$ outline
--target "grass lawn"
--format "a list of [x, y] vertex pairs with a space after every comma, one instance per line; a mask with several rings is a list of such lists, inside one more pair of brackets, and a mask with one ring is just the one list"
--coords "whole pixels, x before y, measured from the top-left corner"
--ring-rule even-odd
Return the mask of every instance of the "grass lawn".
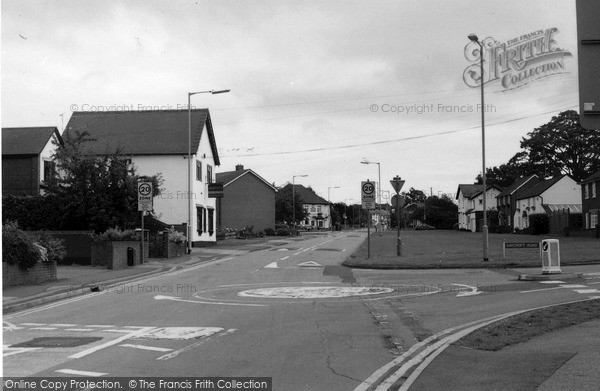
[[479, 233], [443, 230], [433, 230], [425, 231], [405, 230], [401, 231], [402, 253], [400, 257], [396, 256], [397, 231], [384, 231], [382, 236], [372, 231], [370, 242], [370, 257], [367, 257], [367, 240], [343, 263], [347, 266], [361, 268], [408, 269], [437, 268], [486, 268], [541, 267], [540, 253], [538, 249], [506, 249], [506, 259], [503, 259], [503, 242], [539, 242], [544, 239], [559, 239], [561, 265], [574, 265], [600, 263], [600, 238], [588, 238], [539, 235], [489, 234], [489, 262], [483, 262], [483, 235]]
[[571, 303], [532, 311], [504, 319], [479, 329], [456, 342], [455, 345], [474, 349], [496, 351], [508, 346], [524, 342], [536, 336], [592, 320], [600, 318], [600, 300], [590, 300], [582, 302]]

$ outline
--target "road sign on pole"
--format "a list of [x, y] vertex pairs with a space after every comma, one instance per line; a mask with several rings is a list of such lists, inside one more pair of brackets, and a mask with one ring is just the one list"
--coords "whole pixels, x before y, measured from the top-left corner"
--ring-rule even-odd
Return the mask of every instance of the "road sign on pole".
[[361, 196], [362, 208], [370, 210], [375, 208], [376, 204], [375, 193], [375, 183], [368, 180], [361, 182]]
[[152, 182], [147, 182], [138, 182], [138, 211], [151, 211], [153, 208], [153, 187]]

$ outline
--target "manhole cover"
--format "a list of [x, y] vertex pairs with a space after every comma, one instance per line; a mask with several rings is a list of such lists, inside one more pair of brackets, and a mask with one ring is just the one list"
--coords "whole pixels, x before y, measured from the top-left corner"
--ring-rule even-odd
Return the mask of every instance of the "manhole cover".
[[74, 347], [83, 345], [98, 341], [102, 339], [102, 337], [39, 337], [19, 344], [11, 345], [11, 347], [28, 347], [51, 348]]

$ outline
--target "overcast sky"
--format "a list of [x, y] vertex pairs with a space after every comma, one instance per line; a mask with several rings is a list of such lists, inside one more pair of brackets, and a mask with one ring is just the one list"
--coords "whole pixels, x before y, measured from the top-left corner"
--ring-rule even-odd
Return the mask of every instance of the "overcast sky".
[[301, 175], [295, 182], [311, 186], [319, 195], [334, 202], [360, 202], [360, 181], [378, 179], [377, 165], [362, 165], [362, 159], [381, 163], [382, 191], [393, 191], [388, 181], [397, 174], [406, 180], [404, 191], [412, 187], [437, 193], [455, 193], [459, 183], [472, 183], [482, 167], [480, 89], [466, 85], [462, 74], [472, 63], [465, 55], [473, 52], [467, 37], [470, 32], [503, 43], [511, 41], [526, 42], [535, 32], [558, 28], [552, 35], [552, 49], [567, 54], [550, 59], [563, 64], [548, 75], [530, 77], [522, 83], [492, 81], [485, 85], [487, 166], [501, 165], [519, 151], [520, 138], [561, 111], [578, 107], [575, 0], [493, 0], [297, 1], [2, 1], [2, 66], [1, 121], [3, 127], [49, 126], [65, 127], [73, 110], [135, 110], [155, 107], [185, 109], [188, 91], [231, 89], [230, 94], [193, 96], [192, 107], [209, 107], [222, 163], [216, 172], [231, 171], [239, 163], [279, 186]]

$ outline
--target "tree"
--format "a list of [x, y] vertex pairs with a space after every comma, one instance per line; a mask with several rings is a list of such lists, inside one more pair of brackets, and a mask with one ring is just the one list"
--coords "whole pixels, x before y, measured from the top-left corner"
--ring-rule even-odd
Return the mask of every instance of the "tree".
[[[102, 232], [111, 227], [134, 228], [139, 214], [137, 210], [137, 183], [140, 178], [137, 174], [135, 169], [128, 159], [118, 151], [100, 156], [86, 154], [84, 149], [86, 143], [94, 141], [87, 132], [79, 133], [74, 137], [67, 133], [64, 138], [64, 147], [58, 147], [53, 157], [57, 163], [58, 175], [48, 181], [47, 191], [50, 199], [54, 197], [59, 199], [62, 204], [60, 218], [56, 223], [58, 229], [74, 229], [93, 230], [97, 232]], [[146, 179], [154, 183], [154, 196], [160, 195], [160, 186], [162, 181], [159, 173]]]
[[411, 187], [408, 192], [404, 192], [400, 193], [405, 197], [405, 205], [407, 205], [413, 203], [419, 204], [424, 202], [427, 197], [425, 193], [421, 190], [417, 190]]
[[295, 224], [305, 219], [308, 214], [304, 209], [302, 200], [298, 193], [294, 194], [294, 202], [292, 202], [292, 197], [293, 193], [291, 185], [281, 189], [276, 193], [275, 208], [275, 217], [276, 221], [281, 222], [293, 223], [294, 217], [293, 209], [295, 209]]
[[424, 207], [422, 206], [417, 207], [409, 216], [409, 220], [420, 220], [439, 229], [452, 229], [453, 225], [458, 222], [458, 206], [447, 195], [442, 195], [442, 197], [432, 196], [427, 198], [424, 203]]

